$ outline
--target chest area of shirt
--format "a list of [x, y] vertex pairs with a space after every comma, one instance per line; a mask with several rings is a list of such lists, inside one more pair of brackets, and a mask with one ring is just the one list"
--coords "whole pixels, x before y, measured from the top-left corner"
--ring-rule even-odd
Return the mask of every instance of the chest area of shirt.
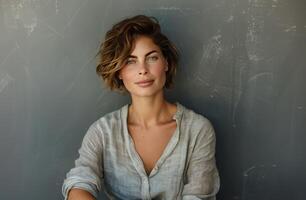
[[134, 143], [135, 149], [142, 161], [146, 171], [148, 175], [152, 170], [159, 159], [162, 155], [175, 132], [177, 125], [175, 121], [173, 121], [165, 125], [151, 128], [145, 130], [136, 126], [128, 125], [129, 133]]

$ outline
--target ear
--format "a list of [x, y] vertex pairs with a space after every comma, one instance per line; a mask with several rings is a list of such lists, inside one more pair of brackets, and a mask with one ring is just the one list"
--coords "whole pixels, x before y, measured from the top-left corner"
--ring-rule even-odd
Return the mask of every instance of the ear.
[[167, 59], [165, 59], [166, 61], [165, 71], [168, 71], [168, 63]]

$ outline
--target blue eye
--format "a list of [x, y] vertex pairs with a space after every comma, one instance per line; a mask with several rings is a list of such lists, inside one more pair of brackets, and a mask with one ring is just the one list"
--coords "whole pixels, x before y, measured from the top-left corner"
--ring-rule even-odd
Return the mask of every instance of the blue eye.
[[127, 59], [126, 64], [133, 64], [137, 61], [133, 60], [128, 60]]
[[158, 60], [158, 57], [156, 56], [150, 56], [152, 57], [148, 57], [149, 62], [150, 61], [154, 61]]

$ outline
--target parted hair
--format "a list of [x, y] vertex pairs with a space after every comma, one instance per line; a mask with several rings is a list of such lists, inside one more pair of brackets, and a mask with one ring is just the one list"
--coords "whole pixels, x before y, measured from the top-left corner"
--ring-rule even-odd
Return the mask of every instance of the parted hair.
[[179, 56], [178, 51], [174, 44], [162, 33], [158, 20], [156, 18], [143, 15], [138, 15], [133, 17], [124, 19], [116, 24], [106, 33], [104, 41], [101, 43], [98, 54], [99, 57], [96, 69], [96, 73], [103, 79], [108, 87], [112, 90], [117, 90], [122, 92], [126, 91], [122, 80], [119, 79], [119, 71], [123, 68], [128, 57], [133, 50], [135, 41], [139, 36], [146, 36], [152, 39], [152, 40], [160, 49], [163, 55], [166, 59], [168, 63], [168, 69], [166, 72], [166, 77], [165, 88], [171, 88], [173, 85], [173, 81], [177, 68]]

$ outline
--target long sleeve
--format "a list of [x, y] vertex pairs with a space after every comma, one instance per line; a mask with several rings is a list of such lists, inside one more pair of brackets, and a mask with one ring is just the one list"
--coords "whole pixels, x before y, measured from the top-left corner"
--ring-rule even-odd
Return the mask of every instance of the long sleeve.
[[101, 132], [94, 125], [91, 125], [83, 139], [82, 144], [79, 150], [79, 158], [75, 162], [75, 167], [70, 170], [67, 174], [62, 187], [62, 193], [66, 200], [68, 192], [72, 188], [76, 188], [83, 189], [89, 192], [97, 199], [98, 193], [101, 189], [101, 180], [103, 175], [102, 170], [102, 137]]
[[197, 137], [195, 144], [187, 170], [186, 182], [183, 189], [182, 196], [182, 200], [215, 200], [218, 191], [220, 186], [219, 174], [216, 166], [215, 157], [215, 133], [213, 127], [209, 121], [205, 119], [205, 122], [200, 131]]

